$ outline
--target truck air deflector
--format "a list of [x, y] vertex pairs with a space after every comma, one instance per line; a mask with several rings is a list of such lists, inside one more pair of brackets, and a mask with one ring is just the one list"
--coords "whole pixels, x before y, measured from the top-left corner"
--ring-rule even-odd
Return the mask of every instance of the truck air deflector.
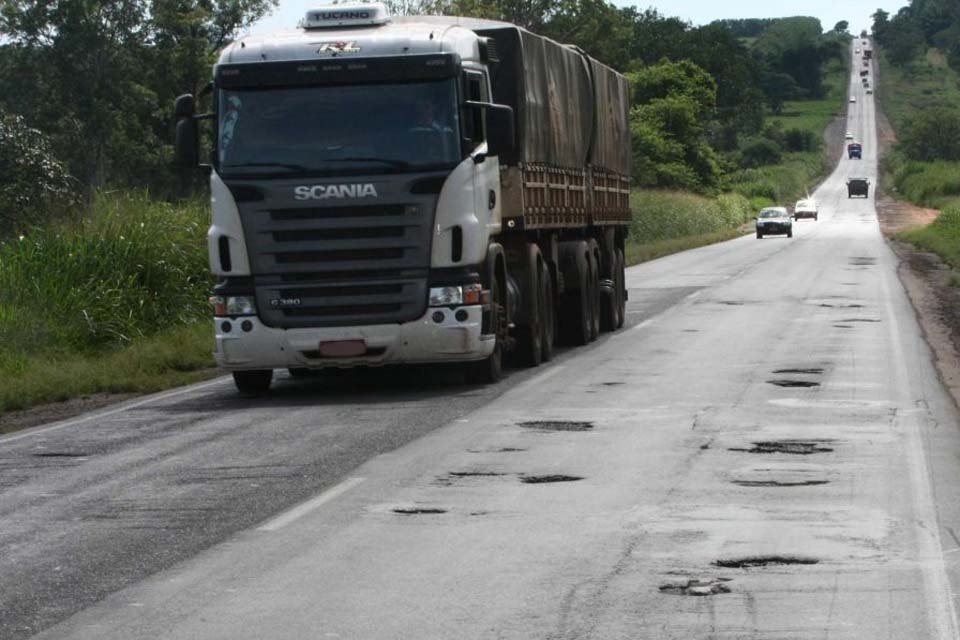
[[223, 64], [216, 67], [215, 76], [217, 86], [222, 89], [337, 84], [356, 84], [436, 80], [456, 76], [460, 69], [460, 57], [454, 54], [419, 54], [399, 57], [335, 58], [274, 62]]

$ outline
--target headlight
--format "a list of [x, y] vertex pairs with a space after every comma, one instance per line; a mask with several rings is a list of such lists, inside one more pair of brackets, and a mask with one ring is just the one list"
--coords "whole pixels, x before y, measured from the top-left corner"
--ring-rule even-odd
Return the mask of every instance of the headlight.
[[473, 305], [481, 303], [482, 286], [479, 284], [467, 284], [469, 285], [457, 286], [434, 287], [430, 289], [429, 296], [429, 306], [433, 307], [465, 305]]
[[430, 289], [429, 298], [429, 306], [433, 307], [440, 306], [449, 306], [462, 304], [463, 298], [463, 291], [461, 286], [446, 286], [444, 287], [436, 287]]
[[256, 306], [254, 296], [215, 296], [210, 298], [210, 303], [214, 306], [214, 316], [233, 316], [256, 315]]

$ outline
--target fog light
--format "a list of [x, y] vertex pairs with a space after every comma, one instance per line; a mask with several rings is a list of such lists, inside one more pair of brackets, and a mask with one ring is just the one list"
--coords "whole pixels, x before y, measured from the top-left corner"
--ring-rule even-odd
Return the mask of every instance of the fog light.
[[232, 324], [228, 321], [224, 321], [221, 325], [221, 329], [223, 333], [230, 333], [232, 329]]
[[253, 328], [253, 326], [252, 322], [248, 320], [244, 320], [241, 324], [241, 327], [244, 332], [250, 332]]
[[432, 315], [432, 319], [435, 323], [440, 324], [444, 322], [445, 316], [442, 311], [435, 311]]
[[469, 315], [467, 311], [463, 309], [456, 310], [455, 316], [456, 320], [460, 322], [464, 322], [467, 320]]

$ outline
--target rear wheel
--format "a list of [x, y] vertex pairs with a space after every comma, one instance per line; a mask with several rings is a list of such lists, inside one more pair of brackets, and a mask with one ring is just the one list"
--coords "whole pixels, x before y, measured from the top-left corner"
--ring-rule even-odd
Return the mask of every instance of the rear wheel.
[[600, 294], [600, 330], [604, 332], [614, 331], [618, 325], [619, 306], [617, 288], [617, 269], [618, 265], [617, 261], [616, 252], [610, 258], [611, 263], [610, 276], [609, 281], [610, 285], [609, 290], [601, 289]]
[[625, 324], [626, 308], [626, 302], [627, 296], [625, 282], [625, 260], [623, 251], [620, 249], [616, 250], [615, 283], [615, 287], [617, 298], [618, 318], [616, 328], [620, 328]]
[[589, 298], [589, 265], [585, 254], [586, 246], [582, 243], [578, 243], [573, 258], [574, 263], [571, 275], [576, 288], [565, 292], [562, 298], [560, 310], [560, 324], [561, 334], [565, 343], [578, 346], [590, 343], [592, 319]]
[[792, 228], [792, 226], [789, 230], [788, 228], [787, 234], [786, 234], [788, 238], [792, 238], [793, 237]]
[[502, 374], [503, 343], [505, 336], [506, 326], [505, 309], [502, 302], [503, 296], [500, 284], [496, 279], [491, 286], [490, 319], [489, 331], [495, 335], [495, 344], [493, 352], [486, 358], [482, 360], [468, 363], [466, 369], [466, 378], [469, 383], [486, 384], [498, 381]]
[[543, 359], [543, 334], [542, 329], [544, 309], [542, 286], [540, 280], [542, 276], [538, 267], [536, 271], [530, 275], [533, 281], [531, 287], [535, 294], [536, 307], [531, 310], [531, 317], [529, 325], [522, 325], [517, 328], [517, 347], [520, 364], [531, 367], [539, 366]]
[[589, 275], [589, 285], [590, 293], [589, 297], [590, 307], [590, 341], [596, 340], [600, 332], [600, 315], [601, 295], [599, 283], [599, 267], [595, 252], [591, 251], [588, 255]]
[[539, 282], [541, 298], [541, 308], [542, 312], [540, 324], [541, 334], [541, 360], [545, 362], [552, 360], [555, 335], [556, 319], [552, 278], [550, 270], [544, 262], [539, 262]]
[[232, 374], [237, 389], [242, 397], [255, 397], [263, 395], [268, 391], [272, 380], [273, 372], [272, 368], [264, 370], [254, 370], [236, 371]]
[[759, 231], [757, 231], [756, 234], [757, 239], [761, 239], [763, 238], [763, 234]]

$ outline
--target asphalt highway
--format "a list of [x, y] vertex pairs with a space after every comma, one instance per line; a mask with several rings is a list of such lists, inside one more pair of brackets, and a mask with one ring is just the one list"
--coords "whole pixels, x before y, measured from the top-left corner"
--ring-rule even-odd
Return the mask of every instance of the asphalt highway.
[[957, 638], [955, 585], [960, 577], [960, 425], [896, 273], [897, 261], [879, 232], [873, 198], [847, 198], [847, 176], [876, 177], [876, 132], [872, 97], [865, 94], [854, 66], [848, 127], [864, 147], [864, 160], [843, 160], [816, 193], [821, 219], [796, 222], [794, 238], [750, 236], [631, 267], [628, 327], [535, 370], [513, 370], [502, 383], [487, 387], [464, 386], [450, 371], [417, 369], [280, 381], [270, 398], [244, 402], [226, 378], [140, 400], [106, 411], [0, 438], [0, 638], [160, 639], [369, 638], [734, 638], [791, 639]]

